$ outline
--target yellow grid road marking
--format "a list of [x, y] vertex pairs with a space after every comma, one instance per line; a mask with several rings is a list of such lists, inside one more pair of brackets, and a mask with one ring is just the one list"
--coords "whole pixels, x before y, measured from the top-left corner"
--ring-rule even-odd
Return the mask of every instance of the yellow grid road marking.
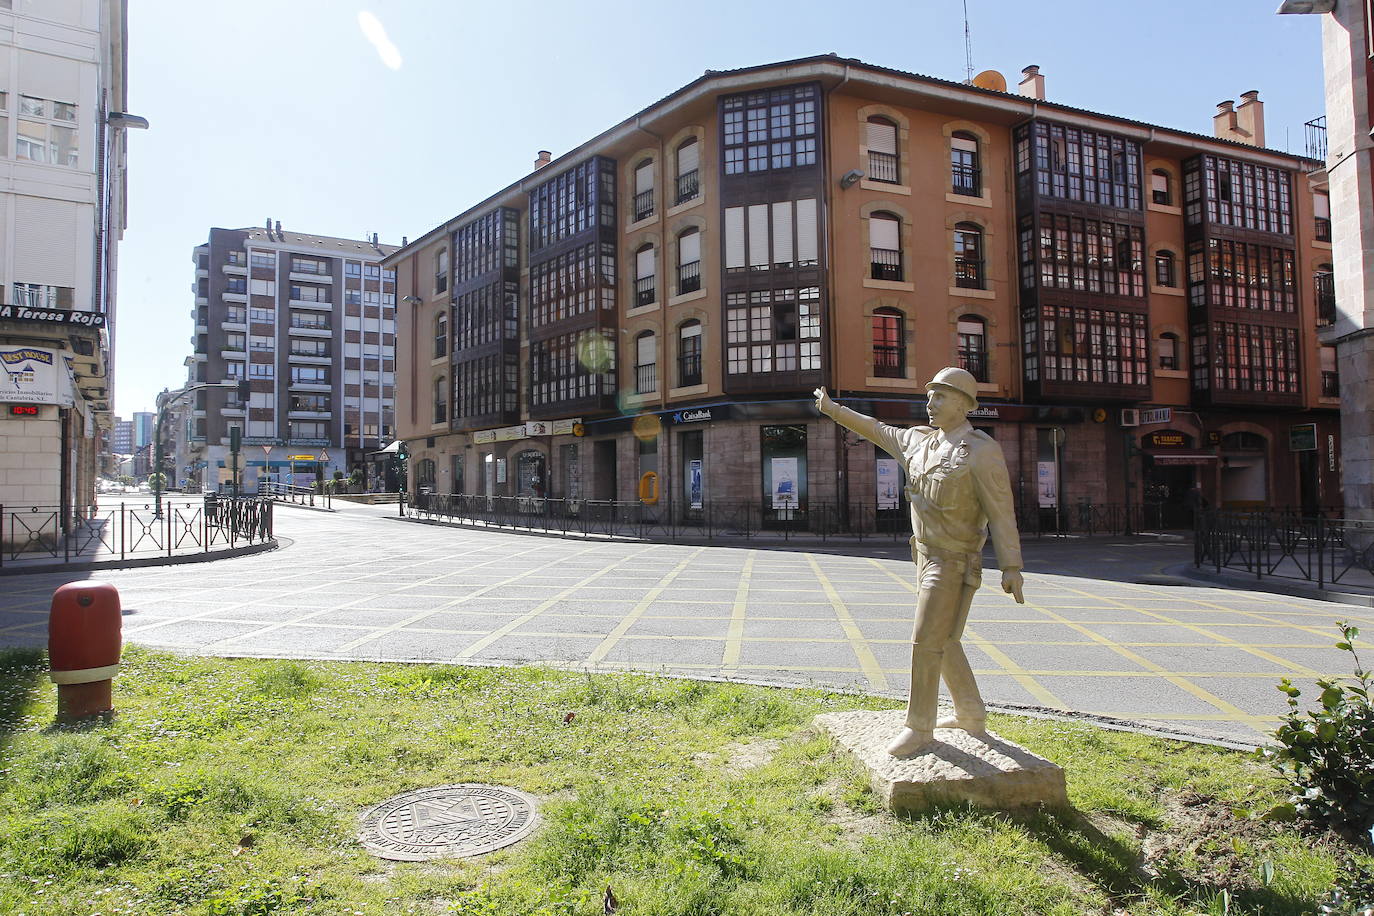
[[630, 628], [643, 614], [646, 609], [655, 601], [660, 593], [698, 556], [704, 551], [703, 547], [697, 549], [685, 558], [659, 581], [630, 611], [615, 628], [590, 654], [586, 660], [588, 664], [597, 664], [604, 659]]
[[[965, 634], [974, 645], [986, 654], [994, 661], [1024, 689], [1043, 704], [1055, 708], [1064, 709], [1068, 708], [1055, 694], [1040, 684], [1012, 659], [991, 643], [966, 626]], [[871, 561], [876, 566], [899, 583], [911, 593], [919, 594], [919, 589], [914, 585], [875, 561]]]
[[862, 670], [871, 685], [880, 690], [888, 690], [889, 684], [886, 675], [873, 653], [860, 628], [828, 578], [822, 570], [813, 555], [807, 553], [806, 558], [829, 600], [859, 662]]
[[610, 573], [623, 564], [652, 550], [653, 546], [648, 546], [606, 565], [571, 585], [566, 587], [552, 597], [542, 602], [532, 609], [483, 636], [454, 657], [454, 661], [471, 658], [496, 641], [513, 632], [521, 626], [538, 616], [544, 611], [601, 577]]
[[725, 674], [738, 665], [743, 637], [751, 579], [757, 552], [750, 549], [741, 572], [731, 613], [731, 618], [722, 663]]

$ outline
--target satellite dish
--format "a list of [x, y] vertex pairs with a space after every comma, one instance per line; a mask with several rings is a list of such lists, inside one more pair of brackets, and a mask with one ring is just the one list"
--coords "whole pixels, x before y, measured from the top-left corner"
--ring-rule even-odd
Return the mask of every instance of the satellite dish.
[[976, 87], [1001, 92], [1007, 92], [1007, 81], [1001, 73], [995, 70], [985, 70], [973, 77], [972, 84]]

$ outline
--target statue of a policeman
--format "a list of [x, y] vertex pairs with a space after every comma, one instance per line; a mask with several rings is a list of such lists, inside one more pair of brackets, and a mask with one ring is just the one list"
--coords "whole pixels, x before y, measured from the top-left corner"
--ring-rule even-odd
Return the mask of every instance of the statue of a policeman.
[[[897, 428], [834, 403], [823, 387], [815, 390], [817, 409], [844, 427], [868, 439], [903, 463], [914, 532], [911, 541], [919, 588], [912, 640], [911, 685], [904, 729], [887, 749], [894, 757], [914, 756], [934, 740], [934, 728], [959, 728], [975, 734], [986, 730], [986, 711], [960, 640], [974, 595], [981, 582], [981, 552], [990, 528], [1004, 589], [1023, 604], [1022, 559], [1006, 465], [1000, 447], [991, 437], [972, 428], [966, 415], [977, 406], [977, 382], [968, 371], [952, 367], [941, 369], [927, 386], [930, 427]], [[939, 679], [943, 676], [954, 704], [954, 716], [936, 720]]]

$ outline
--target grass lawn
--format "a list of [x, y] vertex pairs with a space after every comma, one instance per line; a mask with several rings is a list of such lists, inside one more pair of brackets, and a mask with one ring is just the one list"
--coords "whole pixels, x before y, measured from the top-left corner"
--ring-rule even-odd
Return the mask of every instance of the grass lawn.
[[[38, 652], [0, 651], [0, 913], [63, 916], [175, 914], [258, 916], [265, 914], [602, 914], [605, 888], [612, 887], [622, 914], [1059, 914], [1310, 913], [1332, 881], [1343, 843], [1260, 818], [1283, 799], [1283, 785], [1249, 755], [1058, 722], [994, 717], [993, 729], [1064, 766], [1075, 811], [1011, 816], [961, 806], [898, 819], [879, 809], [859, 768], [808, 729], [817, 712], [892, 704], [816, 690], [791, 691], [627, 675], [590, 676], [541, 668], [479, 668], [183, 658], [129, 647], [115, 688], [119, 713], [112, 725], [81, 732], [51, 728], [56, 694]], [[363, 853], [354, 838], [359, 811], [404, 790], [454, 782], [503, 783], [539, 797], [544, 824], [531, 840], [477, 860], [398, 864]]]

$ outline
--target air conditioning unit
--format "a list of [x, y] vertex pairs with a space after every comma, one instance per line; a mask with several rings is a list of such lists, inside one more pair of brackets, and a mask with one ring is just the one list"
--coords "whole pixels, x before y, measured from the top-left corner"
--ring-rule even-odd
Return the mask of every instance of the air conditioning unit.
[[1140, 425], [1140, 413], [1139, 409], [1133, 408], [1122, 408], [1120, 416], [1120, 426], [1124, 428], [1127, 427], [1135, 427]]

